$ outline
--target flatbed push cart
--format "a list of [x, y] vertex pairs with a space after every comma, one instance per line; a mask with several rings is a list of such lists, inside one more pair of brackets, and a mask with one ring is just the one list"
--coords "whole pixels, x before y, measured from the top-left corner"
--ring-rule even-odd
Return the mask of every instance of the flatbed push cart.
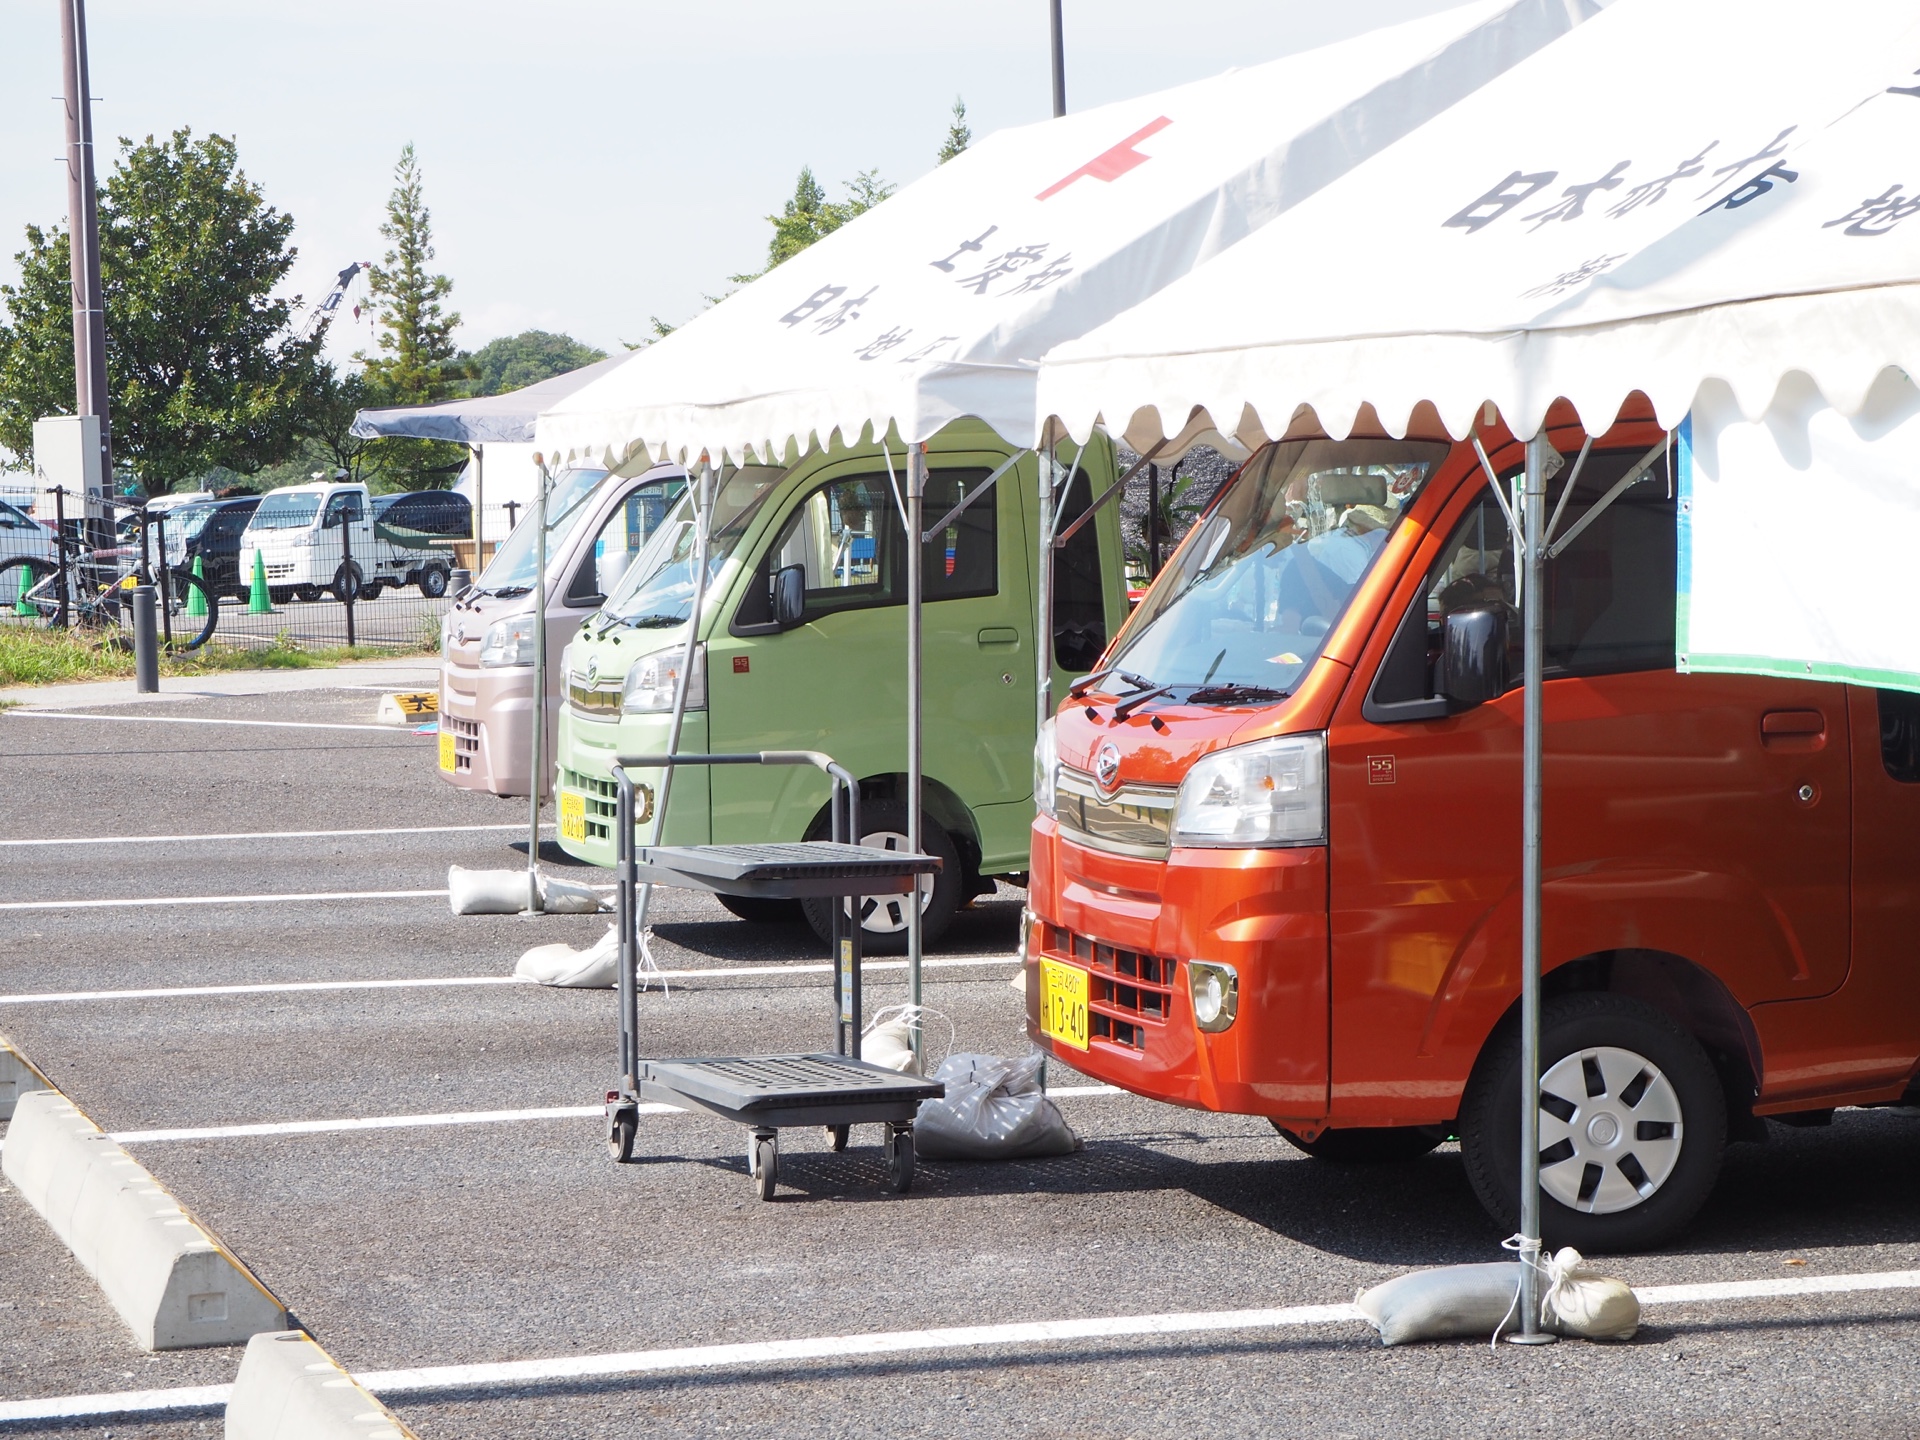
[[[859, 846], [858, 782], [826, 754], [810, 751], [768, 751], [748, 754], [618, 756], [611, 770], [616, 783], [617, 922], [620, 936], [621, 1088], [607, 1095], [608, 1149], [617, 1162], [630, 1160], [641, 1102], [662, 1102], [704, 1110], [749, 1127], [748, 1167], [760, 1199], [771, 1199], [777, 1182], [780, 1128], [817, 1125], [826, 1128], [832, 1150], [844, 1150], [853, 1124], [881, 1124], [888, 1179], [894, 1192], [909, 1190], [914, 1168], [912, 1121], [921, 1101], [944, 1095], [944, 1085], [858, 1059], [861, 1034], [861, 924], [844, 903], [833, 906], [832, 942], [835, 1039], [833, 1052], [647, 1060], [640, 1053], [636, 964], [639, 956], [640, 886], [657, 884], [769, 899], [846, 898], [910, 893], [942, 864], [937, 857]], [[824, 771], [833, 782], [833, 840], [767, 844], [635, 847], [634, 786], [627, 771], [736, 764], [809, 765]]]

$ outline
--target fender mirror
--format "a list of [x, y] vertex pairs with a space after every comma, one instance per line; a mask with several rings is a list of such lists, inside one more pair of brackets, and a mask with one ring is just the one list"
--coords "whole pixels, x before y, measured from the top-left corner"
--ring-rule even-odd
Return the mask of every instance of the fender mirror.
[[1446, 617], [1438, 690], [1455, 708], [1470, 708], [1498, 698], [1507, 689], [1507, 616], [1504, 610], [1487, 608], [1455, 611]]
[[782, 630], [791, 629], [803, 623], [805, 616], [805, 569], [803, 565], [789, 565], [778, 570], [773, 577], [772, 595], [774, 620]]

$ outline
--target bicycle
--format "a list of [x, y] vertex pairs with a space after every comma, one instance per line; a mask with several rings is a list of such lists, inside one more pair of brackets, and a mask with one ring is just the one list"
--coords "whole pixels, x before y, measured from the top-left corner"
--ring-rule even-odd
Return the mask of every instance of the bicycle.
[[[54, 530], [55, 559], [21, 555], [0, 562], [0, 631], [66, 629], [97, 633], [103, 648], [132, 649], [132, 586], [153, 581], [146, 528], [156, 519], [164, 531], [164, 519], [149, 516], [144, 507], [117, 506], [135, 511], [140, 521], [137, 555], [131, 545], [91, 548], [62, 518]], [[218, 620], [219, 602], [200, 578], [183, 568], [169, 569], [162, 554], [158, 591], [162, 648], [177, 654], [197, 650], [210, 639]]]

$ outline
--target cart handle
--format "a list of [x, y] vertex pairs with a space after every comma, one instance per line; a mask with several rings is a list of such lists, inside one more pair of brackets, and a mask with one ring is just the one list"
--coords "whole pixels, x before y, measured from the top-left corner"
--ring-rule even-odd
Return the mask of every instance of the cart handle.
[[[847, 794], [847, 831], [850, 843], [859, 844], [858, 783], [851, 773], [823, 752], [807, 750], [768, 750], [757, 752], [714, 754], [653, 754], [619, 755], [614, 758], [611, 769], [617, 785], [623, 788], [630, 787], [631, 782], [626, 773], [630, 769], [662, 769], [684, 765], [807, 765], [823, 771], [839, 786], [844, 786]], [[838, 829], [838, 815], [833, 828]]]

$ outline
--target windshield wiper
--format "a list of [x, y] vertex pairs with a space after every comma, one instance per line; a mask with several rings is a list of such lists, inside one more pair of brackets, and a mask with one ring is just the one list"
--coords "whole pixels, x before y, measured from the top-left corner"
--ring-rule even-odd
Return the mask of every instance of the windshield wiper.
[[633, 628], [663, 628], [677, 625], [684, 622], [685, 616], [656, 612], [636, 617], [617, 617], [621, 623]]
[[1135, 710], [1150, 700], [1169, 694], [1174, 687], [1170, 686], [1160, 686], [1130, 696], [1115, 707], [1110, 718], [1113, 723], [1122, 722]]
[[1204, 686], [1189, 692], [1185, 704], [1224, 704], [1272, 701], [1287, 698], [1290, 692], [1269, 687], [1232, 682]]
[[1099, 686], [1100, 682], [1111, 676], [1117, 677], [1131, 687], [1128, 693], [1155, 688], [1155, 682], [1116, 667], [1095, 672], [1077, 681], [1070, 687], [1069, 698], [1077, 701]]

